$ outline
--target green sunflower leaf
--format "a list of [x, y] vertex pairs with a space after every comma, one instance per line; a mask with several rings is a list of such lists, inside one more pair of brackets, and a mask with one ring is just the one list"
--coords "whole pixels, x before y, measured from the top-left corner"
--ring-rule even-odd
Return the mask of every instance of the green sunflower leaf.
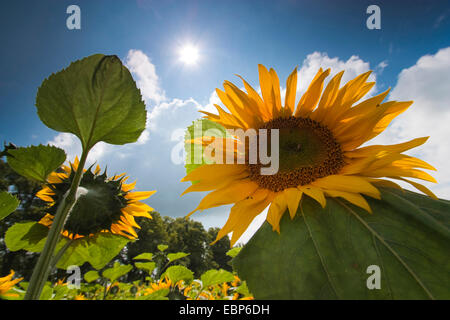
[[162, 288], [164, 289], [160, 289], [148, 295], [141, 296], [136, 299], [138, 300], [168, 300], [170, 299], [166, 296], [169, 294], [170, 290], [167, 288]]
[[112, 282], [113, 282], [122, 276], [128, 273], [134, 267], [131, 265], [122, 265], [117, 262], [115, 262], [113, 267], [111, 268], [106, 269], [102, 272], [102, 276], [107, 278]]
[[185, 257], [191, 254], [188, 253], [180, 252], [177, 253], [171, 253], [167, 254], [167, 260], [168, 258], [169, 262], [173, 262], [174, 261]]
[[153, 253], [142, 253], [132, 259], [134, 260], [147, 260], [151, 261], [153, 257]]
[[76, 265], [80, 266], [86, 262], [90, 263], [97, 270], [101, 269], [119, 253], [130, 240], [124, 237], [108, 233], [100, 233], [91, 237], [85, 237], [74, 240], [72, 243], [62, 256], [57, 265], [58, 268], [65, 269], [72, 265]]
[[207, 119], [200, 119], [195, 121], [194, 121], [192, 125], [187, 128], [185, 136], [185, 146], [186, 162], [185, 166], [187, 174], [198, 167], [204, 164], [207, 164], [208, 162], [203, 155], [203, 148], [201, 145], [190, 142], [190, 140], [194, 139], [198, 139], [205, 135], [207, 136], [224, 137], [230, 137], [225, 128], [219, 124]]
[[121, 145], [127, 143], [135, 142], [145, 128], [146, 122], [146, 115], [145, 106], [140, 93], [130, 73], [117, 56], [96, 54], [71, 63], [69, 67], [49, 76], [43, 82], [38, 91], [36, 101], [37, 111], [42, 122], [50, 128], [62, 132], [69, 132], [75, 134], [81, 141], [84, 150], [88, 150], [98, 142], [103, 141], [107, 143]]
[[13, 225], [6, 231], [5, 236], [5, 242], [7, 246], [10, 251], [17, 251], [23, 249], [32, 252], [40, 252], [42, 249], [45, 243], [49, 229], [46, 227], [36, 222], [20, 222]]
[[161, 280], [165, 277], [167, 277], [174, 283], [179, 282], [177, 281], [183, 280], [188, 284], [192, 282], [194, 278], [193, 276], [193, 272], [184, 266], [178, 265], [174, 266], [172, 266], [168, 268], [167, 269], [161, 276]]
[[327, 198], [327, 204], [324, 209], [308, 196], [303, 199], [296, 215], [292, 221], [286, 212], [280, 221], [280, 234], [273, 231], [271, 225], [265, 222], [241, 251], [233, 260], [233, 265], [236, 269], [240, 278], [246, 280], [248, 287], [257, 299], [449, 299], [448, 280], [450, 276], [450, 200], [435, 200], [413, 192], [384, 188], [381, 190], [381, 200], [366, 198], [374, 212], [371, 214], [339, 198]]
[[89, 283], [94, 281], [98, 279], [100, 276], [97, 270], [91, 270], [84, 274], [84, 279]]
[[66, 158], [65, 150], [49, 145], [46, 146], [42, 145], [37, 146], [23, 147], [8, 150], [7, 160], [10, 167], [19, 174], [27, 178], [41, 182], [45, 182], [49, 174], [62, 165]]
[[4, 219], [6, 217], [11, 213], [14, 212], [20, 203], [20, 202], [16, 197], [5, 191], [1, 191], [0, 194], [0, 220]]
[[234, 280], [234, 278], [233, 274], [225, 270], [222, 269], [218, 270], [212, 269], [207, 271], [201, 276], [201, 278], [202, 284], [204, 288], [226, 282], [230, 282]]
[[154, 262], [136, 262], [135, 264], [136, 268], [141, 269], [145, 271], [149, 274], [151, 274], [156, 267], [156, 263]]
[[158, 250], [162, 252], [168, 249], [169, 246], [167, 245], [161, 244], [160, 243], [157, 247]]

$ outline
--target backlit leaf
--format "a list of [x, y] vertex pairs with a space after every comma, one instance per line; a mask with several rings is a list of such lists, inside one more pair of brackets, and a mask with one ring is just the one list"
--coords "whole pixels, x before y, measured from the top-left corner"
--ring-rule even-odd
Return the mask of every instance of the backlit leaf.
[[167, 270], [162, 274], [161, 278], [167, 277], [173, 282], [171, 283], [176, 283], [181, 280], [184, 280], [187, 284], [193, 281], [193, 272], [184, 266], [178, 265], [167, 268]]
[[38, 91], [36, 101], [37, 111], [40, 118], [48, 127], [57, 131], [74, 133], [80, 140], [84, 150], [88, 150], [98, 142], [102, 141], [113, 144], [122, 144], [135, 142], [145, 128], [146, 120], [145, 106], [140, 93], [130, 73], [117, 56], [96, 54], [74, 62], [68, 67], [50, 76], [44, 80]]
[[212, 269], [207, 271], [201, 276], [201, 278], [202, 284], [204, 288], [226, 282], [230, 282], [234, 280], [234, 278], [233, 274], [225, 270], [222, 269], [218, 270]]
[[8, 152], [7, 160], [10, 167], [19, 174], [27, 178], [41, 182], [45, 182], [49, 174], [62, 165], [66, 158], [65, 151], [53, 146], [48, 146], [40, 145], [38, 146], [22, 147], [14, 149], [10, 149]]
[[124, 237], [108, 233], [100, 233], [91, 237], [84, 237], [73, 241], [73, 242], [60, 259], [57, 265], [58, 268], [65, 269], [69, 266], [76, 265], [80, 266], [86, 262], [88, 262], [97, 270], [101, 269], [119, 253], [130, 240]]

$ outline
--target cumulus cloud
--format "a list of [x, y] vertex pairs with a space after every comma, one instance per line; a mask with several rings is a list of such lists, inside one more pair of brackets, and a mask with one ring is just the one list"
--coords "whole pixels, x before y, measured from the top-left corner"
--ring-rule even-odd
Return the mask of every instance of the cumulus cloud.
[[[330, 58], [326, 52], [313, 52], [307, 56], [298, 72], [298, 80], [297, 91], [300, 95], [304, 93], [320, 68], [325, 69], [330, 68], [330, 74], [327, 78], [329, 80], [336, 74], [345, 69], [345, 71], [341, 81], [341, 85], [361, 74], [371, 70], [369, 62], [363, 60], [357, 56], [353, 55], [345, 61], [340, 59], [337, 57]], [[368, 81], [376, 81], [376, 76], [373, 72], [369, 77]], [[376, 90], [375, 85], [369, 93], [369, 95], [374, 93]]]
[[[81, 155], [82, 149], [80, 140], [74, 135], [70, 133], [59, 133], [51, 140], [46, 143], [54, 146], [64, 149], [67, 155], [67, 160], [73, 162], [76, 156], [80, 157]], [[115, 147], [102, 142], [99, 142], [92, 148], [88, 156], [87, 161], [88, 165], [92, 164], [102, 159], [105, 154], [110, 151]]]
[[157, 104], [167, 99], [164, 90], [162, 90], [159, 84], [159, 79], [156, 73], [156, 69], [154, 65], [146, 54], [139, 50], [129, 50], [128, 54], [126, 58], [125, 64], [133, 74], [136, 80], [137, 85], [141, 90], [144, 100], [153, 102]]
[[450, 82], [450, 47], [439, 50], [436, 54], [423, 56], [412, 66], [401, 71], [397, 83], [390, 94], [389, 100], [407, 101], [414, 100], [412, 106], [404, 113], [394, 120], [387, 130], [371, 142], [387, 144], [397, 143], [423, 136], [431, 136], [426, 144], [409, 152], [411, 155], [419, 157], [436, 167], [437, 172], [432, 174], [438, 181], [438, 185], [426, 183], [439, 197], [450, 198], [450, 168], [448, 164], [450, 157], [450, 150], [448, 142], [450, 135], [450, 108], [449, 104], [450, 98], [450, 91], [448, 87]]

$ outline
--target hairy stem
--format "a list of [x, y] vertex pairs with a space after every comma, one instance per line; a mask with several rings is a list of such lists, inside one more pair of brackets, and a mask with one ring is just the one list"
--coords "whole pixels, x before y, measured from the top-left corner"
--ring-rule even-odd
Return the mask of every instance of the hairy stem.
[[50, 272], [50, 268], [54, 252], [66, 220], [70, 212], [76, 201], [76, 194], [83, 172], [84, 167], [89, 150], [85, 150], [82, 154], [79, 164], [69, 191], [67, 192], [58, 208], [49, 231], [46, 242], [35, 267], [26, 293], [24, 299], [27, 300], [39, 300], [43, 288]]

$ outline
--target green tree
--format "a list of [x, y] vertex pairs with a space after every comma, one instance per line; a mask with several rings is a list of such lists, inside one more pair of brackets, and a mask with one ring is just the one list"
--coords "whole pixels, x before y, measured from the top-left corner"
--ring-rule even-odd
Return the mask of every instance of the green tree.
[[[231, 258], [225, 254], [230, 250], [230, 241], [229, 237], [225, 236], [218, 241], [214, 244], [209, 247], [212, 253], [212, 260], [216, 263], [218, 268], [224, 269], [228, 271], [232, 271], [232, 267], [230, 264]], [[209, 228], [208, 233], [211, 242], [215, 240], [220, 229], [221, 228]]]
[[168, 225], [169, 241], [168, 243], [170, 252], [185, 252], [191, 254], [186, 258], [187, 264], [186, 266], [192, 270], [196, 276], [200, 276], [201, 274], [209, 269], [218, 267], [213, 260], [212, 254], [209, 243], [210, 243], [210, 238], [208, 234], [201, 223], [196, 221], [179, 218], [174, 219], [170, 218], [166, 218]]

